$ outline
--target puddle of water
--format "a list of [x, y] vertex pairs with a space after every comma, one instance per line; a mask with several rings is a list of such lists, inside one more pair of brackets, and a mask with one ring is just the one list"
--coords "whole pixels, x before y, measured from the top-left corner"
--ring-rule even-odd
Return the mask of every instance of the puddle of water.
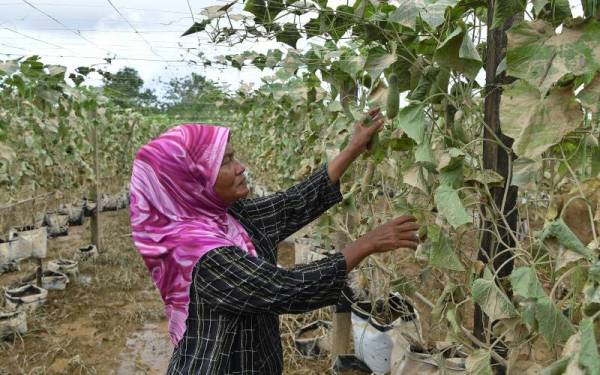
[[136, 332], [130, 335], [127, 340], [127, 346], [128, 350], [120, 355], [121, 363], [115, 375], [145, 374], [150, 375], [165, 374], [172, 354], [173, 347], [167, 334], [166, 322], [161, 324], [146, 323], [141, 331]]

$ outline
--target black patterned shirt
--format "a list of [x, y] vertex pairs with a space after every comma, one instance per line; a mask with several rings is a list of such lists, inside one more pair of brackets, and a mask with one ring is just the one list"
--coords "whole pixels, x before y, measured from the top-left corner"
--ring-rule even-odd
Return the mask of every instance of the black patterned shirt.
[[279, 314], [292, 313], [303, 313], [337, 303], [346, 281], [346, 264], [344, 256], [339, 253], [315, 262], [290, 269], [283, 269], [276, 265], [278, 243], [312, 221], [342, 199], [338, 183], [332, 184], [325, 166], [305, 180], [286, 191], [260, 198], [239, 200], [228, 211], [238, 219], [250, 236], [259, 257], [253, 257], [237, 247], [223, 247], [208, 252], [196, 265], [193, 272], [193, 282], [190, 288], [190, 302], [185, 335], [175, 349], [168, 368], [167, 374], [211, 374], [276, 375], [282, 373], [283, 360], [279, 326]]

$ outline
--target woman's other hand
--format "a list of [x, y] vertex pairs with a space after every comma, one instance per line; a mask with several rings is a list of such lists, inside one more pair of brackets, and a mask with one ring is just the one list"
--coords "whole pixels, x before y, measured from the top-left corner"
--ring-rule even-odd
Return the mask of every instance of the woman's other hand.
[[347, 270], [348, 272], [355, 267], [367, 256], [376, 253], [381, 253], [386, 252], [400, 248], [405, 248], [416, 249], [419, 243], [418, 232], [420, 225], [416, 223], [416, 218], [412, 216], [401, 216], [381, 225], [367, 233], [346, 247], [342, 252], [346, 258]]
[[384, 122], [384, 117], [381, 115], [379, 107], [375, 107], [369, 111], [364, 120], [356, 122], [353, 135], [347, 147], [358, 153], [362, 153], [367, 150], [367, 148], [370, 142], [375, 135], [382, 130]]
[[365, 246], [370, 246], [373, 253], [379, 253], [401, 248], [407, 248], [416, 249], [418, 245], [418, 232], [420, 225], [416, 223], [416, 218], [412, 216], [400, 216], [385, 224], [381, 225], [367, 233], [357, 240], [365, 243]]

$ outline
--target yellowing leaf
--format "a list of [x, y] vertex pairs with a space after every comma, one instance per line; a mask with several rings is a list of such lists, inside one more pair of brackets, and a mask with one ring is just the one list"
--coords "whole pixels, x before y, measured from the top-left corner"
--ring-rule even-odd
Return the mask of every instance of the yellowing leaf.
[[524, 81], [517, 81], [505, 89], [501, 102], [500, 114], [502, 130], [507, 135], [515, 140], [512, 147], [515, 153], [521, 157], [533, 159], [540, 155], [551, 146], [561, 141], [563, 137], [574, 130], [582, 123], [583, 115], [580, 106], [575, 100], [570, 87], [558, 87], [551, 90], [547, 97], [541, 98], [539, 90]]
[[531, 22], [521, 22], [510, 29], [507, 34], [508, 38], [507, 58], [507, 74], [511, 76], [524, 79], [532, 85], [540, 88], [541, 93], [545, 94], [552, 86], [556, 82], [567, 74], [571, 73], [575, 75], [594, 74], [600, 67], [600, 23], [592, 20], [570, 27], [564, 26], [561, 34], [556, 34], [553, 27], [542, 20], [538, 20]]

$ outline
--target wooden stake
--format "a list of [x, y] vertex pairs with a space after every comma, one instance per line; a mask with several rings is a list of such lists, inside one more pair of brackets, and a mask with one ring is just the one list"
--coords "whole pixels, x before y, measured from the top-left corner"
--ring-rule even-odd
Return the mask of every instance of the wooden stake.
[[97, 137], [97, 127], [98, 123], [97, 118], [95, 113], [94, 117], [93, 126], [91, 130], [91, 141], [93, 149], [94, 161], [93, 165], [94, 171], [94, 179], [91, 194], [91, 200], [96, 201], [96, 208], [91, 218], [91, 240], [98, 250], [98, 252], [102, 252], [100, 240], [101, 235], [100, 226], [101, 196], [99, 187], [100, 179], [99, 152]]
[[333, 323], [332, 330], [333, 328], [332, 357], [333, 361], [338, 355], [351, 353], [352, 349], [351, 347], [352, 339], [351, 334], [352, 330], [351, 323], [351, 312], [335, 312], [333, 315]]
[[43, 262], [41, 258], [36, 258], [37, 267], [36, 274], [36, 282], [37, 286], [41, 288], [42, 286], [43, 265]]
[[[484, 111], [484, 121], [487, 126], [484, 130], [483, 159], [484, 168], [496, 171], [505, 178], [504, 183], [508, 183], [510, 160], [514, 155], [506, 150], [511, 148], [513, 140], [502, 133], [499, 114], [502, 91], [502, 85], [510, 83], [510, 79], [503, 73], [497, 75], [497, 68], [506, 55], [507, 41], [506, 31], [510, 28], [518, 16], [514, 16], [503, 25], [487, 32], [486, 73], [486, 81]], [[486, 229], [481, 240], [478, 258], [496, 271], [500, 280], [510, 275], [513, 268], [512, 253], [494, 236], [499, 235], [508, 248], [514, 247], [514, 240], [510, 235], [510, 231], [516, 231], [518, 216], [516, 205], [518, 189], [515, 185], [489, 188], [497, 207], [501, 207], [509, 227], [502, 222], [497, 226], [499, 233], [494, 234], [494, 223], [489, 220], [490, 212], [486, 206], [482, 207], [485, 221], [483, 225]], [[479, 340], [487, 345], [493, 340], [486, 331], [486, 327], [491, 326], [488, 317], [484, 314], [479, 305], [475, 305], [474, 314], [474, 336]], [[507, 374], [506, 362], [492, 361], [493, 369], [496, 374]], [[495, 0], [488, 0], [488, 25], [492, 25], [494, 10], [497, 4]], [[505, 359], [508, 353], [506, 348], [500, 343], [491, 349]], [[502, 147], [496, 142], [497, 138], [502, 142]]]

